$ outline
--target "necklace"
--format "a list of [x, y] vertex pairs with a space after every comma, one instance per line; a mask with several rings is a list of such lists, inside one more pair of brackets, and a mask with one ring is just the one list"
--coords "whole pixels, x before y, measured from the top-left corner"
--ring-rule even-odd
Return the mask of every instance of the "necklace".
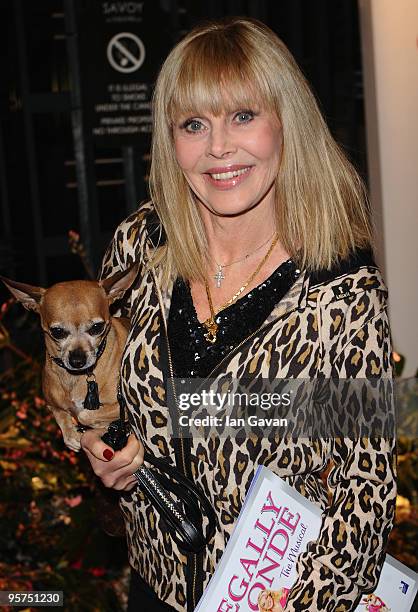
[[235, 302], [245, 289], [255, 278], [270, 256], [278, 240], [278, 235], [276, 234], [266, 254], [262, 259], [255, 270], [247, 280], [233, 296], [226, 302], [215, 310], [214, 309], [209, 286], [206, 280], [205, 283], [205, 287], [210, 310], [210, 317], [203, 322], [203, 325], [207, 330], [204, 336], [207, 341], [212, 344], [216, 342], [219, 325], [215, 322], [215, 316], [220, 312]]
[[215, 261], [215, 263], [218, 269], [216, 273], [213, 278], [215, 279], [217, 288], [220, 288], [223, 280], [225, 280], [224, 269], [229, 267], [237, 263], [239, 263], [245, 260], [249, 257], [257, 252], [271, 240], [272, 236], [270, 236], [266, 241], [240, 259], [229, 263], [230, 264], [221, 264]]

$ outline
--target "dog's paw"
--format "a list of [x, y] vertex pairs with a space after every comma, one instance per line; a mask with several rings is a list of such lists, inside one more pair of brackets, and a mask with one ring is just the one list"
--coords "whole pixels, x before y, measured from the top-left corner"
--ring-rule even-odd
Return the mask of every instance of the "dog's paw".
[[79, 452], [81, 448], [81, 445], [79, 441], [67, 441], [69, 442], [65, 442], [66, 446], [71, 450], [76, 451], [74, 452]]
[[82, 425], [89, 426], [95, 426], [97, 419], [98, 421], [97, 411], [95, 410], [91, 410], [83, 409], [78, 413], [77, 418], [78, 422]]
[[71, 450], [75, 451], [76, 452], [80, 451], [81, 447], [81, 437], [82, 433], [76, 432], [75, 434], [67, 436], [65, 435], [63, 436], [65, 445]]
[[88, 410], [84, 409], [78, 414], [77, 419], [81, 425], [89, 426], [95, 428], [107, 428], [111, 421], [116, 420], [119, 416], [119, 410], [114, 413], [108, 410], [100, 409], [102, 410]]

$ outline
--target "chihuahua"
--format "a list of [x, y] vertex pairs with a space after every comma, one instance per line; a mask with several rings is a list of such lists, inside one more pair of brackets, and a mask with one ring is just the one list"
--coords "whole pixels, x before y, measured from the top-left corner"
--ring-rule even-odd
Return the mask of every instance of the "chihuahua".
[[74, 451], [79, 451], [82, 432], [85, 427], [103, 428], [119, 417], [118, 388], [120, 363], [129, 328], [129, 320], [110, 316], [109, 305], [121, 297], [134, 281], [137, 273], [136, 266], [102, 281], [71, 281], [58, 283], [47, 289], [36, 287], [0, 277], [13, 295], [26, 308], [39, 314], [46, 345], [46, 355], [42, 381], [43, 392], [48, 407], [52, 412], [62, 432], [65, 444]]

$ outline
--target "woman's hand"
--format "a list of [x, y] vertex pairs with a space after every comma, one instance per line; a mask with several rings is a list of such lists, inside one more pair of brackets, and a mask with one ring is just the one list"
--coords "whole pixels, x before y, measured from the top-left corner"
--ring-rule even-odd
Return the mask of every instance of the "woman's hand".
[[121, 450], [115, 452], [101, 440], [101, 437], [106, 430], [98, 430], [90, 429], [83, 433], [81, 440], [81, 447], [85, 452], [90, 462], [95, 473], [106, 487], [113, 488], [119, 490], [128, 491], [134, 487], [137, 481], [133, 474], [143, 463], [144, 451], [143, 445], [132, 433], [128, 438], [127, 445]]

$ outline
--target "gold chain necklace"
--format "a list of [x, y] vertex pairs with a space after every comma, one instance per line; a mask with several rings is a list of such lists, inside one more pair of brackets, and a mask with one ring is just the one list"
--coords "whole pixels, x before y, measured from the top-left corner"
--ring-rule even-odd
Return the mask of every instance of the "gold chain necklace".
[[221, 264], [214, 260], [217, 267], [218, 268], [216, 274], [212, 277], [215, 279], [217, 288], [220, 288], [224, 279], [225, 281], [224, 269], [241, 262], [244, 261], [257, 252], [269, 242], [272, 238], [274, 234], [264, 242], [255, 249], [247, 254], [243, 257], [238, 260], [233, 261], [227, 264]]
[[215, 321], [215, 316], [220, 312], [235, 302], [247, 287], [255, 278], [270, 256], [278, 240], [278, 235], [276, 234], [266, 254], [262, 259], [256, 269], [248, 279], [232, 297], [215, 311], [213, 305], [210, 289], [206, 280], [205, 285], [211, 316], [203, 322], [203, 325], [207, 330], [204, 336], [207, 341], [212, 344], [216, 343], [218, 329], [219, 325]]

